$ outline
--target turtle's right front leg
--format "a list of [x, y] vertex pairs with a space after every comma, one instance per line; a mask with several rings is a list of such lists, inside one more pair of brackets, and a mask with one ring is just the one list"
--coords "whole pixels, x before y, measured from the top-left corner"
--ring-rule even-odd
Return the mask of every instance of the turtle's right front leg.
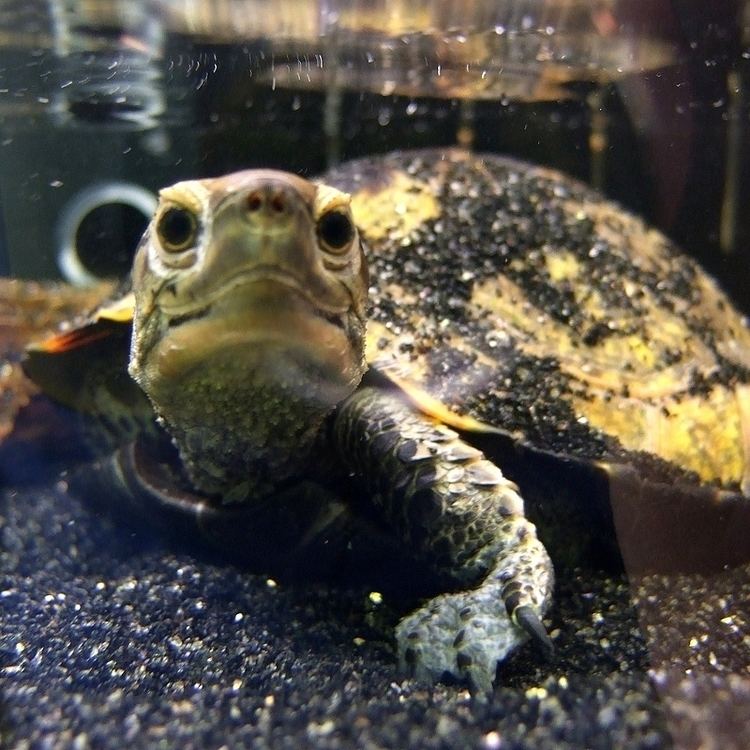
[[333, 426], [334, 440], [340, 457], [360, 478], [370, 503], [416, 557], [428, 561], [454, 591], [435, 597], [399, 622], [396, 632], [401, 662], [420, 678], [440, 679], [446, 673], [467, 680], [474, 689], [490, 692], [498, 662], [531, 635], [546, 647], [552, 646], [540, 620], [550, 604], [554, 575], [549, 557], [536, 536], [535, 527], [525, 518], [523, 502], [515, 487], [481, 452], [460, 439], [457, 433], [409, 407], [397, 394], [374, 388], [361, 388], [340, 407]]

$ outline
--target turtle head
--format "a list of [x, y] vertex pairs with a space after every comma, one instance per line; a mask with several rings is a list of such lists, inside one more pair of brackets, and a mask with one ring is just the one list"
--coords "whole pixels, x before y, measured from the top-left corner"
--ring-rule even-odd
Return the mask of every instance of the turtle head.
[[[287, 447], [297, 452], [304, 433], [316, 429], [326, 414], [356, 388], [365, 369], [364, 344], [367, 271], [359, 236], [352, 217], [347, 193], [279, 171], [249, 170], [213, 179], [180, 182], [161, 191], [159, 205], [136, 254], [133, 272], [135, 312], [129, 372], [146, 392], [178, 443], [200, 442], [203, 449], [216, 438], [224, 451], [230, 442], [250, 455], [269, 452], [254, 448], [253, 441], [269, 443], [275, 438], [296, 443]], [[229, 467], [228, 473], [258, 469], [254, 467]]]

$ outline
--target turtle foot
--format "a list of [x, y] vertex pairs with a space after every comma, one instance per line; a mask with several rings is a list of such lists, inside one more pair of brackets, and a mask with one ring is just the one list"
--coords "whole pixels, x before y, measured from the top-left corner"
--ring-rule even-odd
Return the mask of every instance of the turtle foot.
[[502, 601], [502, 586], [497, 584], [470, 591], [438, 596], [400, 621], [396, 629], [401, 668], [411, 675], [423, 681], [436, 681], [450, 676], [466, 683], [474, 694], [486, 696], [491, 693], [498, 663], [529, 638], [526, 630], [513, 623]]

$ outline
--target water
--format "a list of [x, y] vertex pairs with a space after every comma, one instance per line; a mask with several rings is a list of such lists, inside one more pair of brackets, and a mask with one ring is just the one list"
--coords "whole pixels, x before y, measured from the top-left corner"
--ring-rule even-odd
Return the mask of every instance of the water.
[[[311, 176], [348, 159], [397, 149], [461, 145], [479, 152], [500, 153], [563, 170], [652, 222], [718, 277], [740, 309], [750, 313], [748, 99], [750, 5], [743, 2], [554, 1], [433, 3], [386, 0], [295, 2], [162, 0], [109, 2], [5, 0], [0, 6], [0, 272], [32, 280], [63, 279], [81, 286], [125, 274], [160, 187], [182, 179], [212, 176], [247, 167], [273, 167]], [[22, 487], [7, 487], [0, 506], [3, 536], [0, 704], [6, 705], [8, 743], [116, 747], [123, 736], [134, 744], [283, 746], [504, 747], [505, 738], [524, 747], [745, 747], [750, 644], [749, 575], [726, 548], [743, 540], [747, 514], [742, 507], [711, 545], [734, 565], [705, 577], [692, 571], [625, 576], [587, 561], [575, 571], [556, 558], [559, 585], [547, 624], [558, 653], [550, 660], [528, 647], [500, 667], [498, 691], [489, 707], [472, 706], [460, 688], [426, 688], [397, 678], [389, 633], [397, 614], [370, 609], [374, 599], [266, 581], [206, 552], [201, 546], [120, 523], [68, 490], [69, 474], [29, 491], [27, 465]], [[21, 403], [15, 333], [37, 306], [23, 286], [3, 301], [3, 337], [5, 409]], [[32, 412], [20, 422], [22, 434], [35, 440], [48, 412]], [[575, 467], [567, 475], [571, 500], [591, 476]], [[702, 509], [686, 528], [716, 529]], [[531, 465], [557, 483], [558, 462]]]
[[[592, 14], [583, 3], [535, 1], [507, 6], [477, 3], [458, 11], [427, 3], [410, 8], [376, 2], [343, 7], [331, 3], [301, 12], [296, 4], [218, 3], [209, 13], [203, 3], [5, 3], [2, 19], [2, 170], [0, 174], [5, 230], [5, 266], [15, 275], [50, 278], [61, 274], [61, 223], [80, 192], [102, 183], [123, 182], [152, 191], [169, 181], [248, 166], [269, 165], [315, 174], [331, 161], [401, 147], [472, 143], [475, 149], [509, 153], [560, 168], [586, 180], [650, 218], [720, 274], [725, 267], [741, 302], [747, 296], [742, 251], [748, 231], [740, 208], [744, 197], [745, 60], [741, 28], [729, 5], [713, 11], [711, 20], [690, 4], [679, 11], [628, 3], [606, 4]], [[84, 226], [83, 256], [91, 245], [107, 245], [113, 272], [121, 272], [139, 226], [136, 212], [121, 211], [127, 237]], [[105, 272], [107, 261], [89, 260], [96, 273]], [[125, 195], [126, 206], [139, 201]]]

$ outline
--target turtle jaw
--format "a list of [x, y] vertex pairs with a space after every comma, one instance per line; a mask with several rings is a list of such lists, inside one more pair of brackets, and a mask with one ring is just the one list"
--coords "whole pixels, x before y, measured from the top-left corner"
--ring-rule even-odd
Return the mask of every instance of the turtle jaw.
[[[214, 370], [216, 381], [252, 378], [258, 382], [286, 384], [306, 392], [305, 381], [327, 384], [332, 402], [320, 406], [328, 411], [356, 388], [364, 370], [363, 340], [365, 323], [349, 308], [320, 307], [301, 285], [288, 275], [273, 271], [256, 269], [251, 272], [239, 275], [225, 286], [224, 293], [206, 306], [173, 314], [163, 308], [160, 313], [162, 334], [150, 348], [134, 352], [130, 373], [150, 395], [162, 390], [169, 392], [196, 376], [196, 371]], [[236, 383], [226, 382], [227, 387], [234, 387]]]

